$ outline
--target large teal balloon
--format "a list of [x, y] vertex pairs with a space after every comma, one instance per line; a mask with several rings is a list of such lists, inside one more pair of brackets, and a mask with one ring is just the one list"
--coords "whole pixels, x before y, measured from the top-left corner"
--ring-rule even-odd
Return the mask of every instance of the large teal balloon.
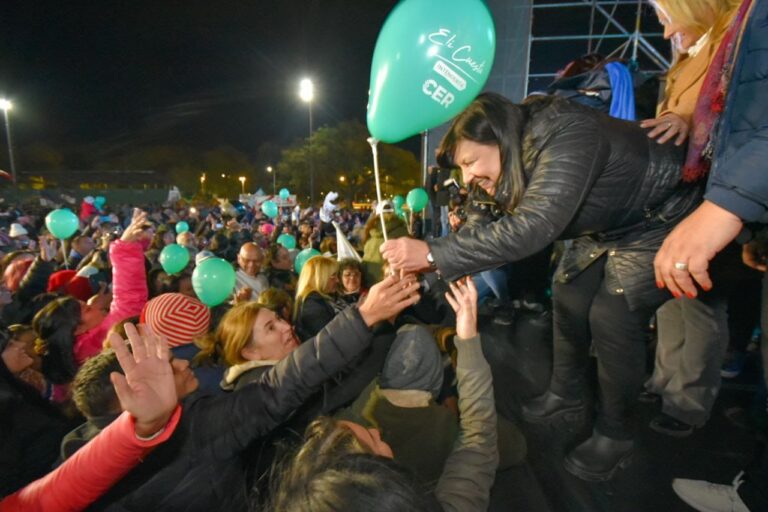
[[189, 261], [190, 257], [188, 249], [178, 244], [169, 244], [162, 250], [158, 258], [159, 262], [166, 273], [171, 274], [175, 274], [185, 269]]
[[277, 243], [281, 245], [290, 251], [296, 247], [296, 240], [293, 235], [286, 233], [282, 233], [277, 239]]
[[189, 231], [189, 226], [187, 222], [185, 221], [180, 221], [176, 224], [175, 229], [177, 234], [181, 234], [186, 232]]
[[279, 197], [284, 200], [287, 200], [290, 196], [290, 191], [286, 188], [282, 188], [279, 192]]
[[278, 215], [279, 211], [277, 204], [270, 200], [268, 200], [261, 204], [263, 205], [261, 207], [262, 212], [270, 218], [274, 218]]
[[403, 0], [396, 6], [387, 19], [378, 37], [372, 61], [367, 118], [367, 126], [372, 136], [384, 142], [393, 143], [444, 123], [458, 114], [479, 94], [489, 76], [494, 59], [496, 38], [493, 20], [483, 0]]
[[66, 208], [50, 211], [45, 220], [46, 226], [52, 235], [58, 239], [64, 240], [69, 238], [76, 232], [79, 227], [79, 221], [76, 215], [70, 210]]
[[300, 274], [304, 264], [312, 258], [321, 255], [321, 253], [315, 249], [311, 248], [307, 248], [299, 252], [296, 257], [294, 261], [294, 268], [296, 273]]
[[198, 264], [194, 270], [192, 276], [192, 284], [194, 290], [201, 302], [211, 307], [221, 304], [231, 296], [235, 286], [235, 272], [231, 264], [225, 260], [220, 258], [211, 257], [205, 259]]
[[406, 201], [410, 209], [415, 213], [419, 213], [425, 208], [428, 203], [428, 195], [426, 191], [422, 188], [415, 188], [408, 192], [407, 196]]

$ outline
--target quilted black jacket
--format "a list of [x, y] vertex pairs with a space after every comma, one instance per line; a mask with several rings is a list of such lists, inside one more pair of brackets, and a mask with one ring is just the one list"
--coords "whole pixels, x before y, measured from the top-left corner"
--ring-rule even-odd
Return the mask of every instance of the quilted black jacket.
[[340, 313], [314, 338], [304, 343], [253, 382], [237, 391], [220, 395], [192, 395], [183, 401], [183, 412], [179, 426], [169, 440], [154, 451], [89, 510], [132, 511], [184, 511], [245, 510], [247, 498], [246, 479], [248, 449], [285, 421], [330, 377], [343, 369], [370, 345], [373, 335], [354, 306]]
[[[589, 108], [559, 98], [539, 96], [527, 99], [521, 106], [526, 117], [521, 144], [527, 187], [523, 198], [515, 209], [493, 222], [482, 224], [469, 223], [458, 233], [430, 242], [430, 249], [440, 272], [449, 279], [499, 266], [504, 263], [519, 260], [540, 251], [555, 240], [574, 240], [563, 257], [555, 277], [558, 282], [567, 282], [607, 251], [606, 284], [613, 293], [626, 295], [630, 308], [658, 303], [664, 297], [655, 285], [652, 264], [654, 256], [668, 232], [701, 201], [702, 186], [682, 183], [679, 176], [684, 151], [672, 144], [658, 145], [635, 123], [615, 119]], [[495, 197], [498, 204], [505, 198]]]

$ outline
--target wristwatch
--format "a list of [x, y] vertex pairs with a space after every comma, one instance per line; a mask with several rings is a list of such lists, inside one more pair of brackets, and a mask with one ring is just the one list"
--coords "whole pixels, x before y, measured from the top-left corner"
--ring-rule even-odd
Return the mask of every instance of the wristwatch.
[[428, 262], [430, 267], [433, 271], [437, 270], [437, 266], [434, 259], [432, 254], [430, 250], [427, 255], [426, 258]]

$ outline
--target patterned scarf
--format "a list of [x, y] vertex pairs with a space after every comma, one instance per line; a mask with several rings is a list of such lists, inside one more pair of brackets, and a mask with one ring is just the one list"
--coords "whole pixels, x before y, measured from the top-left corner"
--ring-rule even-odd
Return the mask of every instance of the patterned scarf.
[[695, 108], [692, 120], [692, 130], [682, 177], [684, 182], [695, 182], [706, 176], [710, 170], [714, 149], [714, 141], [712, 136], [716, 131], [716, 125], [724, 109], [727, 90], [741, 35], [743, 22], [752, 4], [752, 0], [744, 0], [722, 40], [706, 74]]

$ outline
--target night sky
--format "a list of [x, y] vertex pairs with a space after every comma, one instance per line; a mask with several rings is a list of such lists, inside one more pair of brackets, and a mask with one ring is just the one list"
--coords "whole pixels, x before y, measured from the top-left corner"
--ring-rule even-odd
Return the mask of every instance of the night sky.
[[[201, 1], [141, 0], [108, 2], [1, 0], [0, 5], [0, 95], [15, 101], [10, 121], [17, 150], [40, 142], [66, 152], [76, 148], [87, 162], [99, 161], [143, 146], [169, 144], [208, 149], [227, 144], [253, 157], [263, 142], [284, 146], [308, 134], [308, 108], [298, 97], [298, 80], [307, 75], [315, 81], [314, 127], [350, 119], [365, 120], [371, 60], [378, 32], [398, 0], [359, 0]], [[540, 35], [585, 32], [589, 10], [573, 11], [537, 11], [533, 29]], [[536, 44], [531, 55], [531, 72], [554, 71], [586, 50], [583, 43]], [[655, 17], [648, 7], [643, 28], [655, 25]], [[404, 146], [418, 152], [417, 140]], [[629, 3], [630, 21], [635, 6]]]
[[371, 59], [378, 31], [397, 0], [217, 1], [48, 2], [5, 0], [0, 7], [0, 94], [14, 101], [11, 123], [16, 147], [40, 141], [55, 146], [85, 146], [96, 155], [110, 155], [135, 145], [176, 144], [203, 147], [230, 145], [251, 154], [264, 141], [283, 145], [308, 134], [308, 107], [297, 97], [298, 80], [306, 75], [314, 79], [317, 95], [313, 110], [315, 127], [348, 119], [364, 121]]

